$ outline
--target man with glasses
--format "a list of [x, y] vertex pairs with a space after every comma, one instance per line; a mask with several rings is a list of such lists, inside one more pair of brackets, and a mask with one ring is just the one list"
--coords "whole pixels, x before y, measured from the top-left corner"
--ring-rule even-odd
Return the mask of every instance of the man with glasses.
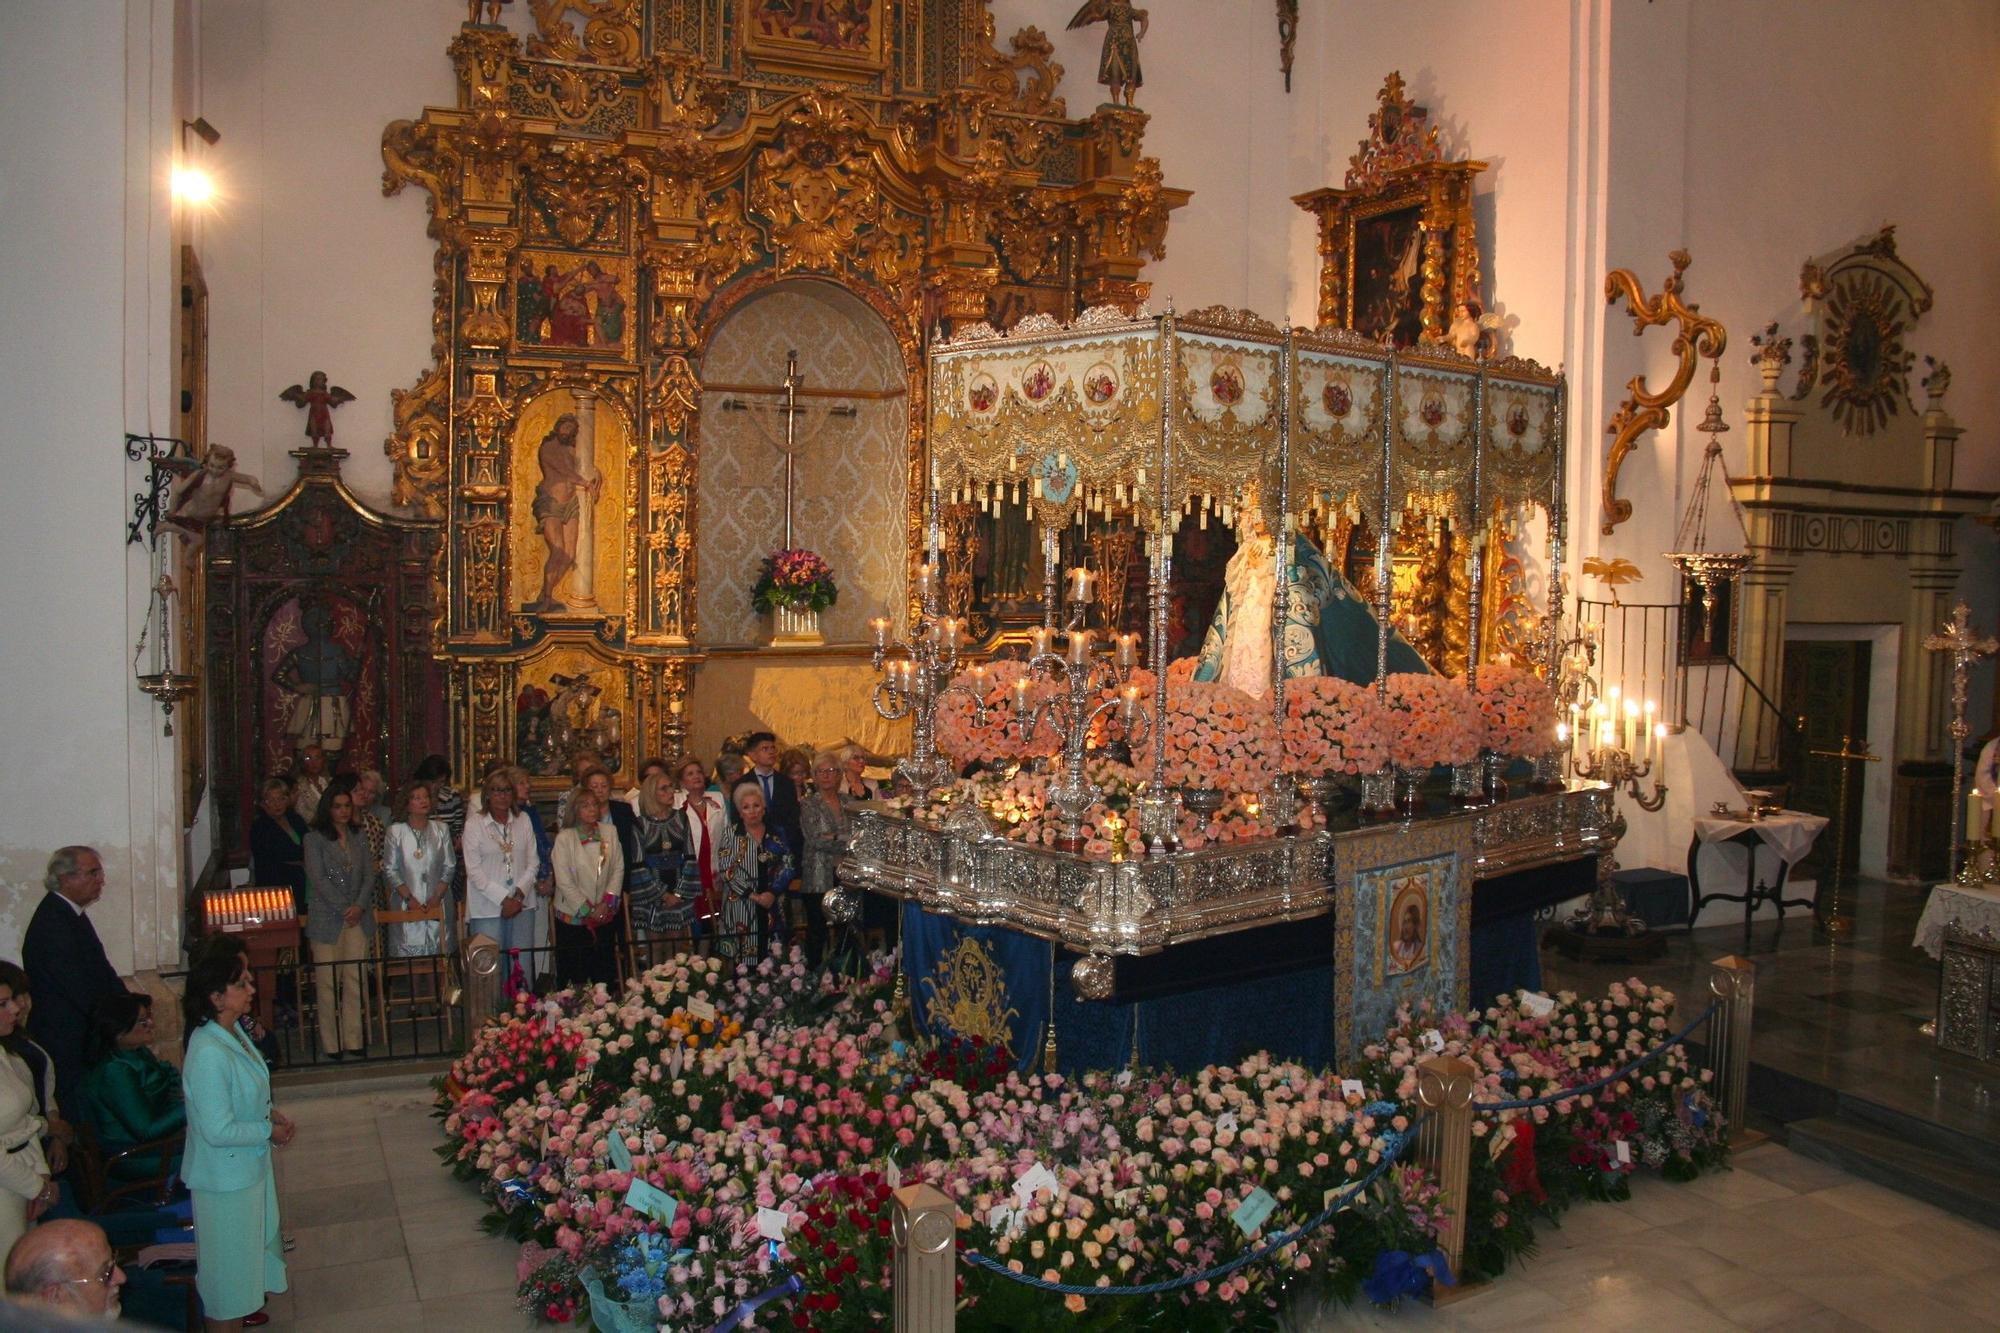
[[113, 1320], [119, 1317], [126, 1274], [115, 1262], [105, 1231], [92, 1222], [70, 1219], [47, 1222], [23, 1235], [5, 1258], [5, 1288], [7, 1296], [16, 1303], [46, 1308], [69, 1317]]

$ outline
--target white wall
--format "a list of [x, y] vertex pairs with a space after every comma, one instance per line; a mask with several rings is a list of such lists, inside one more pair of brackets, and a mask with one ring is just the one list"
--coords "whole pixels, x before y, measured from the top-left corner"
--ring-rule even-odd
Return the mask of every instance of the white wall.
[[[287, 452], [303, 445], [304, 413], [277, 395], [318, 368], [358, 397], [334, 413], [335, 442], [353, 453], [343, 472], [348, 484], [369, 504], [387, 507], [392, 473], [381, 445], [392, 429], [390, 389], [409, 387], [430, 362], [433, 242], [425, 235], [426, 207], [420, 190], [383, 198], [380, 132], [392, 119], [417, 117], [426, 105], [454, 105], [456, 83], [446, 49], [464, 16], [463, 6], [390, 0], [342, 0], [337, 4], [273, 0], [199, 0], [200, 75], [198, 109], [224, 136], [206, 155], [222, 194], [202, 226], [199, 247], [211, 296], [211, 435], [238, 450], [239, 467], [261, 478], [270, 497], [281, 494], [297, 471]], [[238, 510], [257, 500], [239, 491]]]
[[140, 548], [124, 546], [124, 526], [143, 471], [123, 458], [123, 433], [169, 433], [173, 234], [166, 188], [172, 137], [172, 0], [77, 4], [54, 0], [18, 0], [0, 11], [0, 209], [0, 308], [11, 313], [0, 330], [0, 389], [9, 405], [0, 430], [9, 483], [0, 490], [0, 564], [12, 572], [0, 586], [0, 672], [13, 686], [0, 694], [0, 741], [11, 760], [0, 767], [0, 952], [17, 957], [19, 933], [38, 902], [47, 855], [63, 843], [94, 843], [104, 858], [109, 887], [92, 916], [113, 963], [125, 972], [170, 963], [177, 945], [181, 860], [173, 748], [160, 737], [160, 711], [134, 687], [131, 658], [147, 604], [147, 564]]

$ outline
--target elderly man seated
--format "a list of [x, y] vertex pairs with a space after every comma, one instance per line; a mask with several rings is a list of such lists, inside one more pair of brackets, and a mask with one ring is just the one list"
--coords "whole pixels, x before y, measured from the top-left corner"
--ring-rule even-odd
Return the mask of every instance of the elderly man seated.
[[47, 1222], [21, 1236], [6, 1257], [4, 1279], [7, 1296], [16, 1303], [40, 1307], [71, 1317], [110, 1320], [118, 1318], [126, 1274], [115, 1261], [106, 1233], [93, 1222], [73, 1219]]

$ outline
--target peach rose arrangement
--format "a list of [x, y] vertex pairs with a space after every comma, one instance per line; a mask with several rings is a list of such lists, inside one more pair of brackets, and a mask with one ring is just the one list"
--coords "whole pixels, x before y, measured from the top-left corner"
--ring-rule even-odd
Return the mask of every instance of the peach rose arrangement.
[[1389, 759], [1400, 768], [1422, 770], [1437, 765], [1467, 764], [1477, 757], [1483, 740], [1483, 722], [1466, 688], [1458, 682], [1425, 673], [1395, 673], [1387, 676], [1385, 704], [1390, 734]]
[[1373, 687], [1334, 677], [1299, 677], [1286, 682], [1286, 713], [1282, 733], [1286, 771], [1311, 776], [1335, 773], [1356, 774], [1376, 772], [1388, 757], [1391, 740], [1390, 720]]
[[1483, 722], [1485, 747], [1498, 754], [1515, 757], [1535, 757], [1549, 750], [1555, 744], [1556, 702], [1547, 684], [1532, 672], [1517, 666], [1493, 664], [1480, 667], [1473, 695]]
[[[973, 762], [995, 765], [1058, 754], [1061, 741], [1053, 728], [1042, 726], [1030, 741], [1023, 741], [1014, 719], [1014, 683], [1029, 671], [1024, 662], [1001, 658], [981, 668], [958, 672], [952, 683], [976, 691], [986, 704], [985, 724], [975, 724], [973, 703], [961, 693], [945, 695], [937, 709], [935, 737], [939, 749], [960, 769]], [[1056, 694], [1057, 685], [1038, 672], [1030, 689], [1030, 698], [1038, 703]]]

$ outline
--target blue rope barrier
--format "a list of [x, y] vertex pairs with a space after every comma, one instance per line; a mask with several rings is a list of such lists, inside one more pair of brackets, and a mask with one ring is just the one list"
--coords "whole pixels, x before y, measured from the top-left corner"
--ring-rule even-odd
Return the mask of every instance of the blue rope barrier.
[[1384, 1175], [1415, 1138], [1420, 1118], [1404, 1133], [1388, 1132], [1383, 1136], [1391, 1141], [1389, 1150], [1377, 1165], [1331, 1200], [1318, 1215], [1288, 1232], [1280, 1233], [1253, 1249], [1209, 1270], [1151, 1283], [1119, 1287], [1102, 1287], [1052, 1282], [1014, 1270], [999, 1261], [975, 1251], [963, 1251], [961, 1257], [1004, 1278], [1035, 1289], [1063, 1295], [1136, 1297], [1164, 1293], [1223, 1278], [1296, 1242], [1325, 1225], [1359, 1193]]
[[1641, 1067], [1673, 1048], [1683, 1043], [1694, 1030], [1709, 1019], [1719, 1006], [1720, 1000], [1714, 1002], [1686, 1026], [1657, 1047], [1641, 1055], [1622, 1068], [1595, 1081], [1543, 1096], [1494, 1102], [1474, 1102], [1473, 1109], [1479, 1114], [1492, 1114], [1503, 1111], [1529, 1109], [1553, 1105], [1587, 1095], [1629, 1077]]
[[798, 1274], [790, 1273], [782, 1283], [756, 1296], [742, 1301], [719, 1323], [713, 1326], [711, 1333], [731, 1333], [744, 1320], [764, 1305], [779, 1298], [795, 1294], [803, 1290], [805, 1284]]

